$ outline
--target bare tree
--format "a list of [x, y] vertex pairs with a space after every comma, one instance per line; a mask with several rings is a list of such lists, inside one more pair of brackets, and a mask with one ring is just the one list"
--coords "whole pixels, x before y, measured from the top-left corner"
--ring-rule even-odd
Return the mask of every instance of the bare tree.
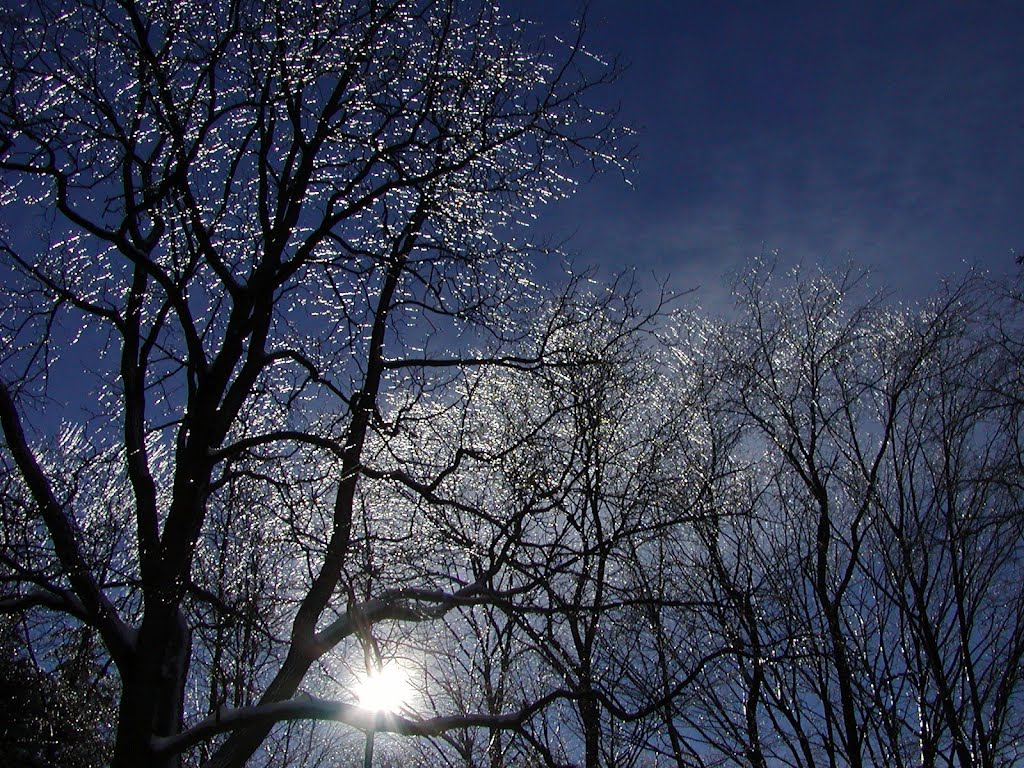
[[[391, 453], [419, 426], [406, 415], [484, 365], [534, 369], [554, 353], [553, 330], [570, 322], [551, 299], [550, 326], [536, 334], [523, 319], [548, 299], [529, 281], [528, 250], [511, 232], [534, 205], [567, 192], [573, 168], [604, 166], [618, 157], [609, 116], [589, 106], [590, 91], [615, 73], [584, 53], [580, 38], [561, 48], [533, 44], [489, 2], [372, 2], [42, 0], [4, 11], [0, 44], [0, 155], [7, 220], [26, 222], [6, 232], [0, 415], [7, 446], [5, 504], [22, 533], [5, 558], [5, 611], [53, 610], [96, 630], [121, 680], [113, 765], [179, 765], [183, 754], [200, 745], [208, 766], [243, 765], [278, 722], [299, 718], [334, 719], [353, 726], [424, 734], [475, 724], [513, 728], [533, 711], [534, 701], [496, 714], [463, 712], [428, 720], [382, 719], [346, 703], [298, 693], [314, 670], [381, 622], [423, 621], [479, 594], [491, 574], [423, 565], [389, 585], [369, 571], [394, 541], [417, 536], [426, 506], [458, 506], [437, 492], [439, 480], [475, 455], [469, 445], [427, 475], [412, 473]], [[74, 442], [48, 440], [47, 404], [65, 394], [56, 360], [74, 347], [95, 356], [86, 411], [64, 410]], [[458, 550], [431, 543], [450, 563]]]
[[794, 765], [985, 766], [1010, 763], [1018, 757], [1021, 652], [1019, 556], [1023, 542], [1020, 511], [1019, 415], [1012, 392], [1019, 391], [1019, 372], [1006, 329], [1019, 322], [1015, 303], [993, 300], [993, 288], [970, 276], [918, 310], [894, 309], [874, 299], [859, 298], [857, 280], [794, 276], [778, 288], [778, 277], [760, 263], [740, 284], [739, 319], [718, 325], [689, 321], [711, 344], [695, 356], [691, 337], [679, 350], [694, 367], [717, 369], [717, 384], [704, 395], [710, 422], [721, 427], [738, 418], [741, 438], [726, 445], [734, 493], [716, 484], [717, 499], [697, 521], [687, 557], [691, 576], [686, 588], [704, 609], [707, 644], [724, 652], [698, 679], [686, 709], [677, 708], [673, 721], [697, 764], [709, 753], [739, 766]]
[[669, 501], [677, 467], [674, 457], [681, 431], [676, 428], [679, 410], [669, 397], [667, 381], [658, 370], [653, 347], [640, 331], [648, 330], [660, 307], [645, 312], [631, 302], [616, 302], [601, 314], [590, 311], [564, 368], [551, 369], [521, 407], [535, 409], [540, 402], [548, 416], [533, 462], [531, 483], [546, 489], [551, 502], [531, 538], [532, 548], [518, 567], [521, 574], [543, 574], [543, 580], [514, 615], [540, 673], [558, 681], [564, 693], [563, 715], [556, 720], [557, 727], [535, 735], [554, 754], [579, 755], [582, 765], [635, 765], [642, 752], [648, 691], [631, 684], [630, 678], [645, 653], [646, 634], [636, 628], [637, 607], [664, 599], [663, 592], [648, 590], [642, 575], [649, 548], [676, 523]]
[[1024, 538], [1024, 522], [1020, 513], [1019, 414], [1009, 392], [1019, 389], [1019, 373], [1006, 374], [1015, 367], [987, 330], [992, 316], [1004, 324], [1018, 323], [1017, 308], [1001, 301], [992, 304], [991, 287], [976, 279], [946, 291], [931, 303], [919, 337], [927, 341], [930, 351], [907, 390], [903, 414], [891, 452], [892, 471], [880, 501], [879, 547], [892, 582], [888, 593], [899, 611], [905, 660], [900, 676], [915, 707], [906, 719], [917, 734], [921, 763], [928, 765], [992, 766], [1012, 763], [1018, 756], [1020, 709], [1024, 595], [1019, 578], [1019, 555]]
[[[516, 735], [492, 732], [485, 743], [469, 730], [447, 740], [462, 764], [572, 764], [629, 764], [641, 753], [643, 740], [632, 735], [645, 718], [629, 689], [635, 665], [630, 649], [643, 645], [642, 634], [633, 631], [637, 604], [661, 598], [661, 593], [639, 592], [643, 569], [638, 549], [656, 541], [669, 526], [665, 493], [675, 477], [667, 474], [676, 434], [666, 380], [657, 373], [650, 338], [661, 308], [643, 309], [630, 291], [602, 290], [575, 308], [576, 317], [547, 336], [563, 350], [529, 381], [508, 371], [473, 382], [471, 407], [457, 416], [467, 420], [463, 434], [474, 435], [475, 455], [438, 485], [438, 493], [457, 495], [463, 507], [445, 510], [445, 537], [471, 553], [472, 568], [487, 575], [492, 607], [470, 606], [445, 618], [453, 639], [433, 668], [432, 688], [447, 697], [478, 700], [475, 709], [489, 712], [509, 700], [548, 697], [552, 705]], [[423, 464], [445, 451], [442, 436], [418, 434]], [[465, 506], [507, 511], [502, 516], [465, 525]], [[516, 527], [514, 550], [507, 547], [509, 526]], [[481, 462], [486, 451], [498, 452]]]

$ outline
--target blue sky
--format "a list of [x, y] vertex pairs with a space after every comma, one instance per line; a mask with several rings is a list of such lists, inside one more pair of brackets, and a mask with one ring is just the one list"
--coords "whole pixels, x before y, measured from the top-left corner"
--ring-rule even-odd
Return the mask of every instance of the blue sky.
[[[541, 216], [541, 230], [574, 235], [571, 245], [581, 263], [597, 263], [611, 271], [628, 265], [666, 279], [679, 291], [701, 284], [704, 304], [720, 296], [721, 274], [766, 249], [778, 252], [781, 264], [847, 264], [873, 268], [876, 285], [889, 287], [909, 301], [930, 293], [941, 276], [961, 273], [969, 263], [1000, 272], [1013, 269], [1013, 253], [1024, 250], [1024, 2], [693, 2], [593, 0], [589, 10], [590, 46], [603, 55], [620, 55], [630, 67], [608, 96], [639, 131], [637, 170], [631, 190], [614, 178], [600, 179]], [[538, 20], [540, 33], [563, 32], [580, 6], [568, 0], [515, 0], [508, 10]]]

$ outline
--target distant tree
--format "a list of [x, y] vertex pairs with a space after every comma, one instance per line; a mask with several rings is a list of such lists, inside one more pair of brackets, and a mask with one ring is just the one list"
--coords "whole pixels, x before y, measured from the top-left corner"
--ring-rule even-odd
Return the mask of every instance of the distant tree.
[[532, 735], [551, 753], [587, 766], [636, 764], [642, 754], [649, 690], [629, 678], [646, 652], [647, 634], [635, 620], [643, 607], [665, 601], [665, 591], [645, 589], [649, 550], [678, 523], [672, 494], [678, 477], [677, 448], [686, 436], [678, 427], [679, 412], [648, 338], [636, 330], [649, 328], [658, 311], [618, 302], [601, 313], [590, 311], [587, 323], [581, 326], [565, 367], [548, 369], [532, 390], [525, 390], [505, 417], [521, 421], [529, 414], [544, 414], [545, 424], [525, 462], [530, 469], [520, 494], [539, 487], [546, 498], [545, 511], [533, 519], [530, 546], [516, 562], [520, 580], [538, 579], [537, 587], [524, 595], [522, 609], [511, 614], [539, 676], [557, 681], [565, 697], [550, 729], [537, 729]]
[[[424, 402], [465, 407], [456, 392], [469, 375], [493, 366], [529, 372], [556, 360], [577, 319], [567, 308], [584, 295], [574, 287], [548, 293], [530, 280], [530, 251], [515, 231], [536, 205], [570, 191], [573, 173], [619, 163], [612, 115], [592, 106], [591, 91], [616, 73], [584, 52], [581, 37], [548, 46], [532, 41], [490, 2], [243, 0], [36, 0], [5, 9], [0, 24], [0, 164], [5, 184], [4, 295], [0, 309], [0, 418], [4, 435], [4, 611], [55, 611], [52, 632], [79, 625], [96, 633], [117, 673], [119, 691], [112, 765], [174, 766], [191, 754], [208, 766], [241, 766], [266, 742], [276, 745], [267, 760], [286, 760], [292, 740], [275, 724], [300, 718], [340, 721], [356, 728], [428, 734], [471, 725], [515, 729], [544, 702], [516, 700], [496, 711], [459, 711], [427, 720], [380, 719], [335, 697], [349, 681], [337, 659], [373, 646], [375, 627], [436, 619], [457, 605], [481, 599], [517, 544], [515, 526], [504, 527], [483, 571], [442, 525], [448, 512], [493, 522], [500, 514], [441, 493], [445, 477], [486, 456], [467, 435], [448, 434], [444, 461], [413, 467], [399, 449], [432, 427], [415, 418]], [[77, 388], [59, 429], [47, 404]], [[72, 352], [93, 359], [86, 372], [73, 370]]]
[[891, 579], [885, 590], [897, 609], [909, 658], [887, 674], [911, 692], [917, 711], [906, 706], [902, 718], [919, 732], [923, 763], [942, 766], [953, 752], [959, 765], [989, 768], [1019, 761], [1024, 685], [1024, 592], [1020, 578], [1020, 559], [1024, 549], [1019, 398], [1021, 368], [991, 336], [989, 324], [994, 316], [1007, 327], [1020, 326], [1019, 306], [991, 301], [992, 287], [975, 281], [934, 298], [924, 332], [919, 332], [928, 345], [919, 373], [906, 389], [903, 414], [892, 450], [891, 471], [879, 499], [877, 551], [881, 553], [878, 580]]
[[[717, 324], [690, 317], [680, 354], [689, 370], [704, 370], [703, 405], [722, 440], [711, 443], [727, 450], [716, 498], [695, 522], [691, 548], [683, 550], [689, 578], [682, 582], [700, 612], [702, 645], [723, 653], [701, 670], [689, 696], [674, 701], [673, 726], [678, 729], [677, 765], [693, 759], [743, 766], [951, 766], [987, 768], [1020, 760], [1023, 639], [1020, 557], [1024, 549], [1024, 517], [1021, 513], [1020, 367], [1011, 331], [1022, 317], [1012, 289], [1005, 297], [975, 276], [948, 287], [918, 310], [896, 309], [861, 295], [858, 279], [794, 275], [783, 280], [761, 263], [739, 283], [737, 319]], [[693, 339], [708, 339], [696, 355]]]
[[[635, 589], [643, 569], [635, 550], [643, 542], [657, 539], [669, 524], [659, 511], [675, 476], [666, 474], [676, 440], [666, 381], [658, 375], [649, 342], [660, 307], [643, 308], [631, 291], [601, 290], [573, 310], [578, 316], [549, 335], [562, 351], [529, 380], [514, 371], [493, 371], [474, 380], [463, 394], [467, 407], [455, 411], [446, 400], [410, 415], [423, 426], [406, 452], [405, 472], [422, 472], [431, 465], [454, 466], [447, 454], [461, 449], [468, 456], [436, 485], [435, 494], [458, 500], [435, 525], [444, 541], [470, 554], [468, 580], [485, 573], [490, 605], [462, 604], [444, 616], [444, 638], [429, 637], [410, 645], [425, 648], [430, 659], [423, 705], [439, 710], [503, 711], [510, 702], [547, 699], [550, 706], [514, 734], [465, 728], [446, 734], [434, 759], [437, 764], [498, 766], [573, 762], [627, 764], [628, 754], [639, 755], [643, 741], [627, 738], [635, 719], [627, 701], [632, 659], [625, 646], [643, 642], [630, 626], [637, 603], [661, 599], [662, 593], [637, 599]], [[472, 443], [452, 444], [446, 435], [462, 434]], [[421, 553], [429, 543], [419, 538], [414, 544]]]

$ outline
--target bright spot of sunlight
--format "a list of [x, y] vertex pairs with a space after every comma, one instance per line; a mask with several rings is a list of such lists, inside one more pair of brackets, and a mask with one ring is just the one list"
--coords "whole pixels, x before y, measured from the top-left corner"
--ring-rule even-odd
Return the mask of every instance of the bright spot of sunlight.
[[368, 674], [357, 683], [355, 691], [360, 707], [371, 711], [382, 712], [397, 712], [409, 703], [412, 696], [412, 691], [406, 671], [396, 665], [388, 665], [379, 670]]

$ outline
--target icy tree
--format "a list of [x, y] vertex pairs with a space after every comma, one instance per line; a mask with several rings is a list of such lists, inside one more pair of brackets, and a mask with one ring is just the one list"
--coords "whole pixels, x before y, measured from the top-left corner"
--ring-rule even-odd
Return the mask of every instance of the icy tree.
[[[395, 452], [417, 429], [417, 402], [448, 397], [467, 373], [495, 365], [522, 371], [541, 369], [573, 322], [571, 294], [550, 295], [529, 280], [530, 251], [516, 233], [536, 205], [569, 192], [573, 174], [619, 163], [611, 115], [593, 109], [589, 92], [615, 75], [574, 41], [538, 45], [489, 2], [246, 0], [40, 0], [4, 10], [0, 43], [0, 156], [5, 214], [0, 411], [4, 436], [4, 611], [54, 611], [98, 634], [120, 681], [113, 765], [178, 766], [187, 752], [214, 766], [242, 765], [281, 721], [310, 718], [423, 735], [472, 724], [513, 729], [538, 705], [521, 700], [500, 712], [455, 712], [433, 719], [377, 718], [321, 684], [338, 651], [373, 660], [375, 624], [425, 621], [477, 596], [505, 561], [499, 556], [474, 574], [468, 554], [432, 535], [425, 507], [455, 504], [436, 493], [440, 482], [462, 462], [480, 457], [470, 444], [446, 454], [450, 465], [413, 473]], [[392, 547], [419, 538], [433, 559], [387, 570], [391, 585], [373, 574]], [[548, 307], [546, 328], [525, 322], [540, 307]], [[77, 401], [54, 417], [53, 398]]]
[[680, 766], [695, 758], [740, 766], [995, 766], [1019, 762], [1024, 640], [1020, 559], [1024, 546], [1020, 449], [1020, 347], [1012, 341], [1021, 319], [1018, 297], [974, 275], [949, 285], [921, 308], [895, 307], [865, 295], [862, 275], [779, 275], [760, 262], [738, 283], [736, 320], [713, 324], [692, 316], [679, 351], [682, 368], [702, 373], [701, 398], [714, 436], [708, 450], [725, 453], [734, 470], [715, 483], [715, 498], [695, 524], [695, 546], [684, 551], [684, 583], [699, 611], [694, 651], [721, 649], [722, 655], [704, 668], [688, 695], [674, 702], [674, 756]]

